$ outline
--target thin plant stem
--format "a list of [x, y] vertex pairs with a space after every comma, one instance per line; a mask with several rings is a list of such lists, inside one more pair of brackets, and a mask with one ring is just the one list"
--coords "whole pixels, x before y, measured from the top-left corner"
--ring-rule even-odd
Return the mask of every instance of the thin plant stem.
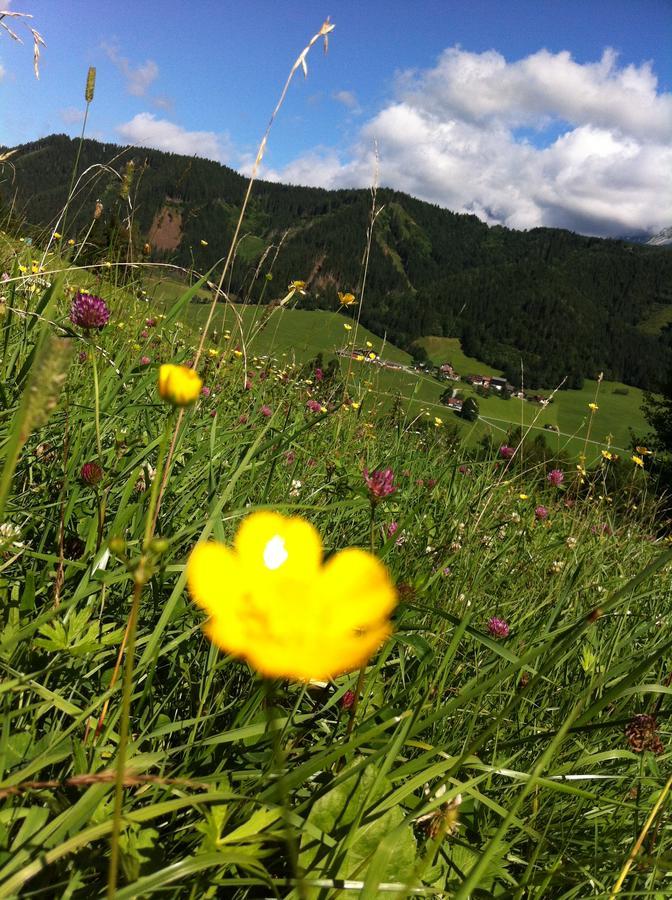
[[119, 843], [123, 802], [124, 783], [130, 720], [130, 716], [137, 623], [141, 595], [144, 582], [136, 579], [134, 589], [128, 628], [128, 642], [125, 662], [121, 712], [120, 717], [120, 730], [115, 787], [115, 797], [108, 877], [107, 896], [111, 900], [115, 897], [118, 877], [119, 857]]
[[[213, 292], [213, 297], [195, 356], [193, 366], [197, 369], [209, 331], [229, 268], [235, 255], [239, 235], [252, 191], [265, 151], [271, 129], [284, 100], [294, 75], [300, 68], [307, 74], [306, 57], [314, 45], [322, 37], [324, 41], [325, 51], [328, 45], [328, 35], [335, 27], [327, 18], [318, 31], [299, 55], [293, 65], [272, 114], [258, 149], [235, 229], [216, 289]], [[176, 439], [175, 437], [170, 449], [166, 465], [166, 474], [161, 484], [155, 516], [155, 521], [161, 505], [168, 475], [172, 461]], [[176, 427], [176, 435], [184, 416], [184, 407], [180, 412]]]
[[138, 615], [142, 591], [151, 573], [150, 545], [154, 530], [154, 518], [158, 496], [158, 484], [166, 446], [172, 423], [172, 416], [168, 416], [159, 447], [156, 473], [152, 485], [149, 508], [147, 512], [143, 544], [143, 553], [134, 572], [134, 588], [131, 609], [119, 657], [123, 652], [123, 643], [127, 640], [120, 718], [120, 729], [115, 788], [115, 797], [107, 894], [109, 900], [115, 896], [118, 877], [119, 857], [119, 843], [123, 805], [123, 796], [128, 739], [130, 727], [130, 713], [133, 684]]
[[360, 668], [359, 672], [354, 694], [355, 694], [353, 702], [349, 712], [349, 717], [346, 729], [346, 739], [349, 738], [353, 730], [358, 709], [360, 696], [363, 690], [366, 671], [366, 663]]
[[303, 900], [306, 896], [302, 875], [299, 868], [298, 849], [296, 838], [291, 821], [290, 798], [285, 776], [286, 755], [282, 744], [281, 731], [277, 726], [275, 684], [273, 680], [266, 678], [264, 682], [264, 690], [266, 695], [268, 728], [271, 733], [273, 749], [273, 765], [277, 779], [277, 786], [282, 813], [285, 841], [289, 861], [299, 897]]
[[91, 353], [92, 359], [94, 386], [95, 420], [95, 425], [97, 449], [99, 462], [102, 464], [102, 447], [100, 421], [100, 410], [99, 381], [95, 351]]
[[79, 141], [70, 181], [65, 208], [63, 212], [61, 227], [63, 234], [65, 235], [66, 222], [67, 214], [69, 210], [69, 205], [71, 200], [81, 153], [86, 126], [88, 118], [90, 103], [92, 101], [87, 101], [86, 104], [82, 128]]
[[613, 900], [620, 892], [622, 885], [640, 850], [644, 840], [652, 825], [660, 809], [665, 801], [672, 786], [672, 776], [670, 776], [659, 796], [644, 825], [627, 859], [609, 896], [609, 900]]

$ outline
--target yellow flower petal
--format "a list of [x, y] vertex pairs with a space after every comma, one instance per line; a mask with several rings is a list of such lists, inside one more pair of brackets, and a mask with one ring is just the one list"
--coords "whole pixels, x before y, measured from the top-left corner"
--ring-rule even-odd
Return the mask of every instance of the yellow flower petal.
[[158, 388], [161, 398], [177, 406], [185, 406], [192, 403], [198, 398], [203, 384], [201, 379], [194, 370], [185, 366], [169, 364], [162, 364], [159, 370]]
[[227, 613], [227, 607], [231, 602], [231, 585], [235, 584], [237, 576], [238, 560], [231, 549], [219, 542], [204, 542], [196, 545], [189, 557], [186, 570], [189, 591], [193, 600], [210, 614], [225, 617]]
[[358, 549], [343, 550], [322, 567], [321, 539], [312, 525], [299, 517], [288, 518], [273, 512], [258, 512], [248, 517], [239, 528], [232, 550], [215, 542], [196, 545], [187, 563], [187, 581], [193, 600], [211, 614], [204, 628], [210, 639], [225, 651], [247, 659], [253, 667], [266, 676], [301, 680], [325, 679], [363, 665], [390, 633], [389, 616], [396, 602], [396, 592], [385, 567], [375, 556]]
[[319, 568], [322, 558], [322, 542], [316, 529], [307, 521], [299, 517], [287, 518], [277, 513], [263, 511], [249, 516], [241, 525], [235, 537], [234, 545], [242, 565], [255, 570], [265, 569], [270, 572], [276, 572], [284, 577], [302, 576], [311, 577]]

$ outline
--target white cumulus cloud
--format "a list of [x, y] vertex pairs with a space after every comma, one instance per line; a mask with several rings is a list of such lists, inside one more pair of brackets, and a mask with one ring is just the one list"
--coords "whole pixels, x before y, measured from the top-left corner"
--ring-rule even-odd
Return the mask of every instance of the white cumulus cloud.
[[129, 121], [117, 127], [119, 134], [130, 144], [147, 147], [180, 154], [198, 156], [222, 162], [228, 157], [227, 138], [210, 131], [191, 131], [165, 119], [158, 119], [153, 113], [141, 112]]
[[395, 98], [364, 124], [346, 154], [326, 147], [310, 152], [281, 169], [265, 173], [265, 177], [328, 187], [363, 186], [371, 183], [375, 166], [373, 143], [379, 144], [380, 182], [457, 211], [474, 212], [486, 221], [523, 229], [546, 224], [604, 236], [657, 230], [672, 223], [672, 94], [659, 90], [651, 62], [620, 67], [616, 53], [608, 48], [596, 62], [579, 63], [566, 51], [554, 54], [544, 49], [517, 61], [508, 61], [498, 52], [471, 53], [456, 47], [446, 50], [432, 69], [402, 73], [397, 80]]
[[84, 111], [73, 106], [69, 106], [59, 110], [59, 115], [61, 119], [65, 124], [69, 125], [82, 122], [84, 118]]
[[332, 94], [333, 99], [344, 106], [355, 114], [359, 114], [361, 111], [360, 105], [354, 92], [347, 90], [339, 90]]
[[112, 45], [103, 45], [103, 49], [108, 57], [118, 69], [125, 79], [127, 92], [135, 96], [144, 96], [150, 86], [158, 77], [159, 71], [157, 63], [150, 59], [139, 65], [133, 66], [128, 59], [120, 54], [118, 48]]

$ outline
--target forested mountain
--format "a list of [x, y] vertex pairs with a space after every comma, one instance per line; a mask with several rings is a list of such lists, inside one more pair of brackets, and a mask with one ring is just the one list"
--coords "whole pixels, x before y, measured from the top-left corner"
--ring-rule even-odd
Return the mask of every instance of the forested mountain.
[[[376, 220], [362, 313], [363, 324], [405, 348], [422, 335], [460, 336], [466, 352], [503, 369], [511, 381], [519, 383], [522, 360], [527, 386], [552, 387], [568, 376], [567, 387], [604, 370], [605, 376], [655, 391], [672, 363], [672, 249], [587, 237], [559, 229], [540, 228], [524, 232], [488, 226], [474, 216], [460, 215], [391, 190], [380, 189], [376, 201], [384, 208]], [[150, 243], [149, 258], [204, 270], [218, 262], [228, 246], [245, 192], [246, 179], [227, 167], [205, 160], [145, 149], [132, 149], [86, 140], [78, 164], [82, 184], [66, 220], [66, 238], [87, 236], [89, 261], [110, 252], [110, 243], [121, 238], [138, 249]], [[259, 298], [268, 282], [252, 276], [273, 271], [272, 291], [265, 289], [264, 300], [279, 296], [290, 279], [306, 279], [310, 292], [303, 305], [335, 308], [338, 290], [359, 293], [366, 234], [371, 212], [371, 194], [365, 190], [332, 191], [258, 182], [255, 188], [233, 272], [231, 291]], [[59, 134], [19, 147], [1, 176], [0, 199], [5, 212], [35, 225], [52, 228], [65, 202], [78, 142]], [[102, 214], [94, 220], [95, 202], [102, 202]], [[132, 207], [132, 225], [129, 233], [127, 218]]]

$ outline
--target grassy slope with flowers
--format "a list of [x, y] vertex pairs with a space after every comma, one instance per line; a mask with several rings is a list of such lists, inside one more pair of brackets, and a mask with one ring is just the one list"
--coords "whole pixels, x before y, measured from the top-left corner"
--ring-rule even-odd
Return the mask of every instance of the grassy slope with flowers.
[[[188, 295], [149, 325], [146, 305], [104, 280], [96, 288], [111, 308], [110, 324], [89, 339], [67, 321], [78, 272], [45, 276], [51, 288], [11, 267], [0, 324], [0, 445], [4, 470], [17, 458], [1, 530], [0, 897], [79, 896], [104, 893], [114, 821], [115, 767], [122, 744], [126, 755], [118, 898], [158, 895], [172, 897], [337, 896], [338, 878], [350, 879], [358, 896], [609, 897], [640, 834], [643, 843], [624, 883], [627, 896], [669, 897], [672, 835], [666, 814], [646, 821], [668, 791], [672, 646], [669, 625], [670, 549], [658, 535], [644, 471], [629, 464], [614, 491], [610, 462], [596, 465], [584, 480], [567, 466], [561, 486], [548, 483], [549, 467], [526, 445], [510, 461], [453, 443], [446, 431], [364, 404], [367, 386], [354, 366], [346, 390], [354, 404], [341, 405], [343, 384], [310, 378], [288, 363], [251, 362], [252, 386], [245, 391], [242, 357], [207, 342], [199, 370], [209, 391], [180, 420], [157, 393], [158, 363], [193, 359], [193, 334], [182, 326]], [[349, 546], [371, 549], [388, 567], [399, 594], [392, 636], [362, 670], [314, 684], [261, 680], [245, 663], [217, 650], [200, 631], [204, 618], [185, 592], [185, 561], [201, 536], [230, 543], [241, 520], [268, 508], [305, 517], [321, 532], [327, 556]], [[142, 587], [127, 719], [116, 664], [142, 559]], [[153, 539], [143, 553], [157, 457], [163, 434], [175, 436], [175, 451]], [[368, 607], [373, 589], [365, 577], [323, 598], [327, 619], [339, 618], [341, 606]], [[373, 506], [362, 472], [392, 468], [396, 490]], [[285, 597], [287, 622], [301, 622], [307, 585], [298, 573], [296, 593]], [[75, 344], [70, 366], [54, 336], [67, 334]], [[310, 399], [327, 409], [324, 414], [307, 410]], [[144, 347], [151, 347], [151, 362], [138, 362]]]
[[[621, 454], [631, 446], [631, 432], [639, 436], [647, 433], [648, 427], [641, 410], [643, 395], [641, 390], [616, 382], [586, 381], [583, 389], [557, 391], [553, 404], [544, 409], [528, 402], [503, 401], [497, 396], [482, 398], [466, 383], [443, 383], [426, 374], [387, 371], [358, 362], [357, 367], [371, 389], [373, 401], [388, 409], [397, 393], [402, 396], [409, 416], [438, 417], [459, 427], [465, 439], [474, 444], [486, 434], [501, 442], [512, 425], [532, 426], [533, 434], [543, 434], [551, 449], [576, 457], [586, 451], [585, 435], [589, 414], [588, 404], [599, 394], [599, 415], [593, 419], [586, 456], [592, 460], [599, 458], [601, 448], [612, 444]], [[346, 346], [349, 336], [342, 325], [353, 320], [337, 313], [290, 308], [276, 314], [251, 342], [251, 350], [261, 355], [273, 354], [280, 359], [287, 357], [302, 362], [323, 353], [327, 359], [336, 349]], [[426, 338], [419, 341], [426, 349], [431, 360], [437, 364], [450, 360], [460, 374], [502, 374], [464, 354], [458, 339]], [[448, 386], [454, 386], [463, 395], [476, 397], [483, 418], [476, 428], [466, 425], [451, 411], [440, 404], [440, 396]], [[409, 355], [360, 326], [357, 345], [364, 348], [366, 340], [387, 359], [405, 364], [412, 363]], [[150, 308], [162, 309], [179, 295], [180, 285], [174, 280], [155, 281], [149, 298]], [[236, 341], [235, 317], [224, 305], [213, 321], [219, 334], [233, 333]], [[264, 308], [251, 305], [236, 307], [243, 319], [245, 332], [264, 315]], [[191, 305], [185, 315], [186, 322], [197, 329], [207, 318], [207, 305], [199, 303]], [[546, 424], [557, 426], [561, 434], [555, 434], [544, 428]]]

